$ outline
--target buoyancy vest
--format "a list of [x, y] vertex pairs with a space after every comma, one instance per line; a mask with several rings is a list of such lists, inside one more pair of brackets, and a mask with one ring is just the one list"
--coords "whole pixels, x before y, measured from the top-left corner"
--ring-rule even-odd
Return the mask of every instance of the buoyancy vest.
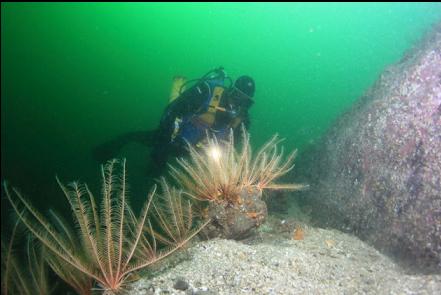
[[185, 141], [193, 145], [196, 145], [205, 139], [208, 131], [213, 134], [219, 139], [227, 139], [230, 129], [234, 128], [240, 124], [241, 120], [239, 116], [235, 114], [231, 114], [231, 120], [223, 126], [217, 126], [214, 128], [216, 121], [216, 114], [219, 112], [227, 112], [225, 108], [219, 107], [225, 91], [224, 83], [223, 79], [212, 79], [204, 81], [204, 83], [208, 89], [207, 97], [201, 107], [193, 113], [183, 117], [179, 117], [175, 118], [172, 135], [171, 136], [171, 142], [177, 141], [177, 139]]

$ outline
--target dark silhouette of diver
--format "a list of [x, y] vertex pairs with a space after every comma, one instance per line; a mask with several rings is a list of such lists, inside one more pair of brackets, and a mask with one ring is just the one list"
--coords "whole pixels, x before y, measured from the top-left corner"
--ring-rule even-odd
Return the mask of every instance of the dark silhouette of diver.
[[[142, 131], [126, 133], [109, 142], [103, 144], [94, 149], [93, 153], [96, 160], [102, 162], [116, 156], [119, 150], [125, 145], [131, 142], [136, 142], [144, 144], [152, 148], [151, 153], [151, 166], [148, 173], [151, 177], [156, 177], [162, 174], [169, 157], [184, 156], [187, 151], [187, 143], [196, 145], [206, 138], [206, 134], [214, 134], [219, 139], [226, 139], [232, 128], [236, 138], [240, 133], [241, 124], [248, 130], [250, 125], [248, 110], [254, 103], [253, 98], [255, 90], [254, 80], [248, 76], [241, 76], [234, 82], [226, 75], [225, 70], [221, 67], [208, 72], [201, 78], [185, 82], [182, 77], [175, 78], [175, 86], [170, 98], [171, 102], [164, 111], [157, 129], [149, 131]], [[194, 84], [184, 91], [185, 87], [191, 83]]]

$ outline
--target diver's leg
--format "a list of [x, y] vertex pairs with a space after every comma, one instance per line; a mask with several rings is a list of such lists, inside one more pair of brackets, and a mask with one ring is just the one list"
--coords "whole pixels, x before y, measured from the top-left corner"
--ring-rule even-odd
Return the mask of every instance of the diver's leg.
[[169, 147], [165, 145], [155, 145], [152, 150], [151, 152], [150, 159], [150, 164], [147, 173], [150, 178], [155, 178], [159, 177], [164, 174], [170, 151], [169, 152]]
[[100, 162], [104, 162], [110, 159], [117, 157], [122, 148], [129, 143], [134, 142], [140, 143], [149, 146], [153, 146], [157, 130], [150, 130], [148, 131], [138, 131], [126, 133], [121, 135], [116, 138], [102, 144], [94, 148], [92, 152], [94, 159]]

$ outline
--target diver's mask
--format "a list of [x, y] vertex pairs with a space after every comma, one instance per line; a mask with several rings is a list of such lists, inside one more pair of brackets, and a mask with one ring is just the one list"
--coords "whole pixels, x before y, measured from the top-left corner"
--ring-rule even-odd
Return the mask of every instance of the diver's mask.
[[254, 101], [251, 96], [248, 95], [235, 86], [232, 86], [229, 91], [228, 95], [231, 100], [233, 104], [241, 108], [248, 108], [252, 106], [254, 102]]

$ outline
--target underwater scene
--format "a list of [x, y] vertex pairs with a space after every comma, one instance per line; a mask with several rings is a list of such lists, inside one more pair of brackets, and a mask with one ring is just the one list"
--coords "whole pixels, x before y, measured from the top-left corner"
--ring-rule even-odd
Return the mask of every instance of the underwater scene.
[[441, 3], [45, 3], [1, 3], [1, 294], [195, 294], [441, 294]]

